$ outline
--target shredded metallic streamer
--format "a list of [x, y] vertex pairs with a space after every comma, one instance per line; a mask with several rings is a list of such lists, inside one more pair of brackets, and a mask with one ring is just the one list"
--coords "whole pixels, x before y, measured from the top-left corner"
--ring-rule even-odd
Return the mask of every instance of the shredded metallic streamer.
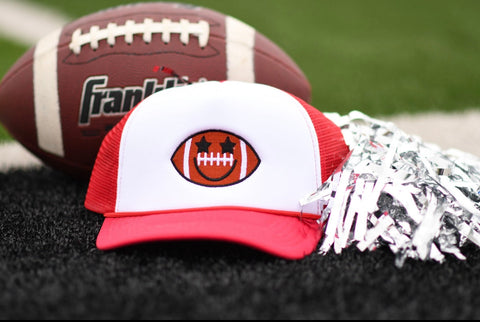
[[362, 251], [375, 249], [387, 244], [396, 257], [395, 264], [401, 268], [408, 258], [443, 262], [446, 254], [451, 254], [462, 260], [467, 259], [460, 250], [468, 241], [480, 246], [480, 158], [455, 149], [443, 151], [436, 145], [425, 143], [419, 137], [408, 135], [391, 123], [371, 118], [356, 110], [345, 116], [329, 113], [324, 114], [341, 128], [344, 137], [351, 150], [348, 158], [318, 190], [299, 202], [303, 205], [320, 200], [323, 205], [322, 219], [325, 231], [319, 252], [324, 255], [332, 249], [338, 254], [347, 247], [354, 245]]

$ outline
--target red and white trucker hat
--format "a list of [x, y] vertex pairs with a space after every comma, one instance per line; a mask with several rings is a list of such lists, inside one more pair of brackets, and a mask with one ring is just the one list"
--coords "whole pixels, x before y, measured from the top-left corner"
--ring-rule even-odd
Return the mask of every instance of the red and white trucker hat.
[[339, 128], [316, 109], [299, 99], [281, 90], [265, 85], [231, 81], [221, 82], [208, 82], [162, 91], [147, 98], [125, 117], [104, 139], [93, 170], [85, 204], [87, 209], [105, 215], [105, 220], [97, 239], [97, 248], [104, 250], [145, 242], [186, 239], [204, 239], [226, 241], [243, 244], [286, 259], [300, 259], [314, 251], [322, 235], [319, 204], [314, 203], [302, 208], [299, 201], [316, 191], [348, 154], [348, 149]]

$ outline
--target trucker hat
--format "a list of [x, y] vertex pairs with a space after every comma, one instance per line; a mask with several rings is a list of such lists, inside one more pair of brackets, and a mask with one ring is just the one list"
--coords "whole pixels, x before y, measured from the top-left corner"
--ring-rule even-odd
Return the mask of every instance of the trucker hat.
[[302, 208], [299, 201], [316, 191], [329, 177], [349, 152], [339, 128], [316, 109], [295, 96], [271, 86], [233, 81], [218, 82], [210, 81], [161, 91], [147, 98], [121, 120], [106, 136], [99, 151], [90, 180], [85, 202], [86, 209], [105, 215], [105, 219], [97, 238], [97, 247], [103, 251], [140, 243], [191, 239], [196, 240], [214, 240], [241, 244], [287, 259], [301, 259], [314, 251], [322, 235], [321, 202], [314, 202]]

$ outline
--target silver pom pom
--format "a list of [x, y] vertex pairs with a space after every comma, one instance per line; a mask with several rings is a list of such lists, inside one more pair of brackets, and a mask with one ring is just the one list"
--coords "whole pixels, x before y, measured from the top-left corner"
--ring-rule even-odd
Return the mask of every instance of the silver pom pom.
[[337, 254], [354, 243], [360, 250], [373, 250], [382, 245], [388, 245], [396, 257], [396, 266], [401, 267], [407, 258], [443, 262], [447, 253], [464, 261], [465, 257], [459, 249], [468, 241], [480, 246], [480, 158], [457, 150], [442, 151], [438, 146], [425, 143], [418, 137], [408, 135], [390, 123], [371, 118], [355, 110], [346, 116], [330, 113], [324, 114], [341, 128], [344, 137], [351, 150], [350, 155], [331, 177], [315, 192], [301, 201], [302, 206], [320, 199], [324, 205], [322, 216], [325, 232], [320, 248], [320, 254], [326, 254], [332, 247]]

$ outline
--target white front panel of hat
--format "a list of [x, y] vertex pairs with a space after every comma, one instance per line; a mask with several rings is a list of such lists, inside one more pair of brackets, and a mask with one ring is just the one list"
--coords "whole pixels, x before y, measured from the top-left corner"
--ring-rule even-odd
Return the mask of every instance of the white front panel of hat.
[[[299, 200], [317, 189], [321, 182], [320, 158], [317, 137], [309, 116], [303, 107], [289, 94], [267, 86], [236, 82], [209, 82], [201, 84], [166, 90], [148, 98], [133, 112], [125, 126], [120, 147], [116, 212], [158, 211], [209, 207], [233, 206], [292, 211], [301, 211]], [[176, 150], [186, 139], [195, 134], [206, 130], [221, 130], [236, 134], [249, 143], [259, 156], [260, 165], [250, 176], [237, 184], [221, 187], [207, 187], [187, 181], [175, 168], [171, 159]], [[316, 213], [317, 210], [304, 209], [305, 212]]]

